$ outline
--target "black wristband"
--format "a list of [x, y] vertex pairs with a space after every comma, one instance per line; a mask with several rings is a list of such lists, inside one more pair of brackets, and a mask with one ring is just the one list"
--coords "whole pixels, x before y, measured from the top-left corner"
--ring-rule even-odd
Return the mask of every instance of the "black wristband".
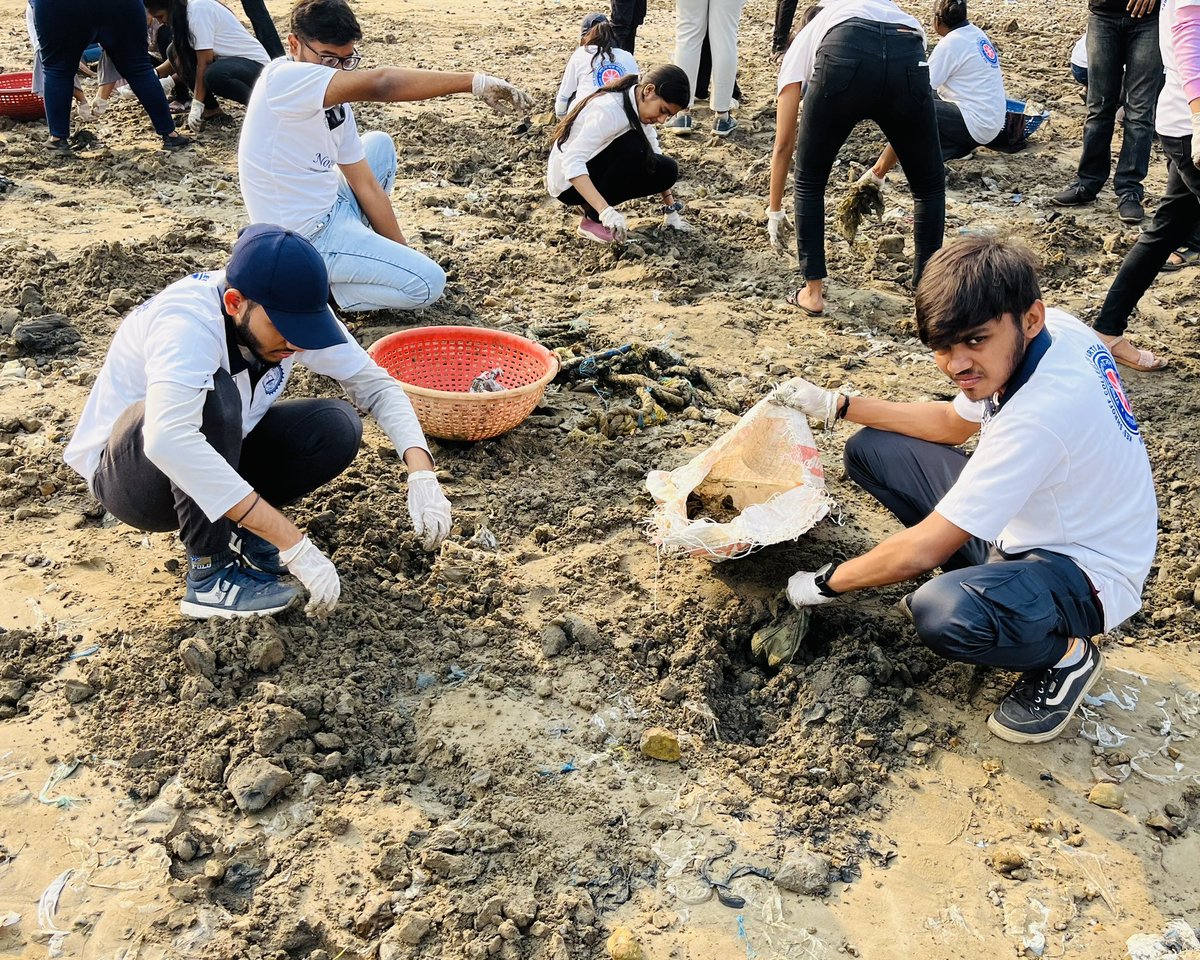
[[256, 493], [255, 499], [238, 520], [234, 521], [236, 526], [240, 526], [262, 499], [260, 494]]
[[832, 598], [840, 596], [840, 592], [829, 586], [828, 582], [839, 566], [838, 562], [830, 562], [818, 569], [815, 573], [814, 583], [818, 592], [825, 597]]
[[845, 401], [844, 405], [839, 404], [835, 417], [836, 420], [841, 420], [845, 419], [850, 405], [851, 397], [847, 394], [841, 394], [842, 399]]

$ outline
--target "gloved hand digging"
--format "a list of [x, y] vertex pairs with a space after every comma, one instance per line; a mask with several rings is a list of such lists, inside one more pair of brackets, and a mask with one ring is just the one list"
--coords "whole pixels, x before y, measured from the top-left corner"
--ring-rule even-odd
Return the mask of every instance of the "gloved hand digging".
[[532, 100], [526, 93], [504, 80], [484, 73], [474, 73], [472, 84], [472, 94], [498, 113], [520, 113], [531, 108]]
[[203, 116], [205, 108], [205, 104], [200, 99], [193, 99], [186, 122], [186, 126], [193, 131], [200, 131], [203, 126]]
[[616, 243], [622, 243], [626, 241], [628, 232], [625, 217], [611, 205], [600, 212], [599, 217], [601, 224], [612, 232]]
[[408, 508], [414, 530], [421, 539], [425, 550], [434, 550], [451, 531], [451, 504], [443, 494], [434, 471], [412, 471], [408, 477]]
[[793, 228], [784, 210], [767, 210], [767, 230], [773, 248], [780, 253], [791, 254], [790, 244]]
[[280, 553], [279, 560], [308, 590], [310, 598], [304, 610], [308, 615], [325, 616], [334, 609], [340, 596], [340, 579], [334, 564], [305, 536], [294, 546]]
[[848, 399], [836, 392], [819, 387], [800, 377], [795, 377], [781, 384], [770, 396], [771, 402], [797, 410], [823, 423], [826, 430], [830, 430], [838, 418], [839, 408], [844, 401], [848, 406]]
[[787, 598], [792, 605], [799, 609], [824, 604], [835, 598], [821, 594], [816, 584], [816, 573], [801, 571], [789, 578], [786, 591]]

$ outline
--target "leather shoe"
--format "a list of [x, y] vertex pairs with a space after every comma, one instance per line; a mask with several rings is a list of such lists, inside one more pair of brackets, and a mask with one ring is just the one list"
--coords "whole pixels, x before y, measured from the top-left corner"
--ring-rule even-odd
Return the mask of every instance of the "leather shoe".
[[1052, 198], [1051, 203], [1056, 206], [1065, 207], [1078, 206], [1094, 202], [1096, 196], [1087, 194], [1079, 185], [1073, 185]]
[[1134, 224], [1139, 223], [1145, 219], [1145, 212], [1142, 204], [1136, 197], [1128, 196], [1120, 200], [1118, 211], [1118, 216], [1121, 221], [1128, 224]]

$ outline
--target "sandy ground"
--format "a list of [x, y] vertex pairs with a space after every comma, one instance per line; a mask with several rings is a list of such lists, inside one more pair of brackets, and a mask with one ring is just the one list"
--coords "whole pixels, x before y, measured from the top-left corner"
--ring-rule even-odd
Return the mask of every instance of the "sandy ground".
[[[539, 100], [532, 125], [491, 116], [468, 99], [362, 110], [363, 124], [393, 133], [401, 156], [395, 203], [408, 235], [450, 271], [447, 299], [418, 317], [354, 317], [364, 344], [401, 324], [459, 322], [512, 328], [577, 356], [635, 341], [679, 354], [686, 407], [651, 408], [621, 378], [555, 384], [530, 422], [498, 441], [436, 449], [458, 525], [438, 557], [422, 554], [407, 526], [402, 469], [374, 426], [353, 468], [294, 512], [343, 572], [343, 603], [330, 621], [313, 625], [296, 612], [248, 624], [203, 626], [179, 618], [178, 542], [111, 523], [61, 461], [61, 451], [122, 312], [188, 271], [220, 265], [243, 215], [236, 184], [236, 128], [210, 130], [185, 154], [160, 154], [137, 104], [122, 103], [92, 128], [102, 143], [73, 160], [43, 155], [43, 125], [0, 123], [0, 173], [17, 182], [0, 203], [0, 745], [0, 957], [600, 958], [615, 927], [631, 929], [649, 958], [1127, 957], [1127, 937], [1159, 934], [1174, 917], [1200, 924], [1197, 616], [1196, 274], [1165, 275], [1144, 301], [1132, 335], [1176, 361], [1171, 372], [1125, 379], [1155, 467], [1161, 508], [1160, 550], [1141, 614], [1104, 642], [1110, 669], [1080, 721], [1054, 744], [1017, 748], [992, 739], [983, 721], [1010, 678], [944, 663], [923, 650], [895, 606], [901, 587], [822, 608], [796, 662], [771, 675], [751, 663], [746, 644], [789, 572], [859, 552], [895, 525], [840, 474], [845, 429], [818, 436], [836, 509], [802, 541], [726, 565], [658, 557], [644, 535], [646, 469], [677, 466], [720, 434], [779, 378], [792, 373], [898, 398], [947, 397], [950, 390], [913, 336], [907, 262], [878, 253], [881, 237], [900, 234], [911, 254], [911, 203], [898, 173], [882, 223], [867, 222], [855, 245], [831, 239], [831, 317], [811, 322], [784, 304], [795, 264], [769, 251], [761, 222], [774, 115], [768, 3], [750, 0], [743, 22], [740, 130], [727, 142], [671, 140], [696, 236], [661, 235], [652, 205], [629, 204], [637, 243], [621, 254], [577, 243], [571, 217], [544, 197], [545, 116], [585, 5], [521, 0], [361, 3], [367, 62], [493, 70], [527, 87]], [[1043, 255], [1047, 301], [1091, 318], [1135, 233], [1119, 225], [1110, 193], [1093, 208], [1054, 215], [1046, 199], [1070, 180], [1085, 112], [1066, 65], [1083, 4], [973, 3], [1002, 55], [1010, 94], [1046, 103], [1054, 120], [1016, 157], [982, 151], [952, 168], [947, 235], [995, 227], [1021, 236]], [[287, 785], [262, 813], [239, 813], [226, 784], [268, 762]], [[79, 340], [32, 353], [8, 337], [16, 320], [61, 314]], [[674, 10], [654, 2], [637, 51], [644, 66], [669, 57]], [[20, 1], [0, 0], [0, 66], [26, 68]], [[829, 204], [880, 146], [877, 131], [861, 128], [843, 153]], [[681, 736], [683, 760], [663, 764], [639, 756], [641, 731], [657, 723]], [[1118, 784], [1115, 810], [1087, 802], [1099, 781]], [[743, 866], [792, 877], [782, 885], [752, 872], [713, 888]], [[636, 350], [622, 373], [661, 374]], [[1148, 196], [1162, 189], [1165, 164], [1155, 153]], [[295, 392], [332, 389], [301, 376]]]

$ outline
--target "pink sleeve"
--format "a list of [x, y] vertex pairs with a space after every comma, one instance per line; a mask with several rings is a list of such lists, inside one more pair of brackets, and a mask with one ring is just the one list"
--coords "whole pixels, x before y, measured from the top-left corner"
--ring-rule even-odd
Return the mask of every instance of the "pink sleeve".
[[1172, 43], [1179, 72], [1188, 102], [1200, 98], [1200, 5], [1178, 6], [1176, 23], [1172, 26]]

